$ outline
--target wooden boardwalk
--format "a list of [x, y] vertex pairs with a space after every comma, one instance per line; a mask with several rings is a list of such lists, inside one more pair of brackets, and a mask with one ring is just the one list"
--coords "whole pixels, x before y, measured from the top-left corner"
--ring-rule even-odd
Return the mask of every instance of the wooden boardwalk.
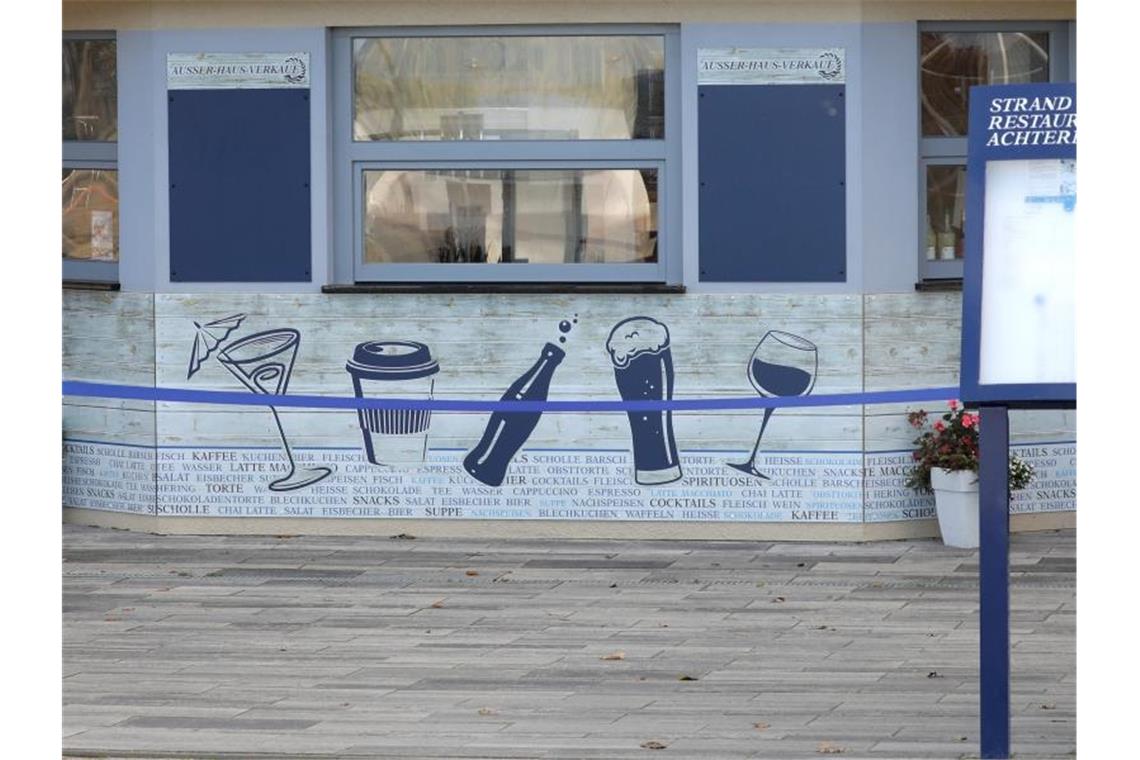
[[[977, 757], [977, 554], [925, 540], [854, 544], [431, 539], [347, 537], [158, 536], [66, 525], [64, 529], [64, 745], [66, 757], [173, 758], [800, 758]], [[1012, 542], [1013, 750], [1018, 759], [1075, 756], [1075, 534], [1066, 531], [1016, 535]]]

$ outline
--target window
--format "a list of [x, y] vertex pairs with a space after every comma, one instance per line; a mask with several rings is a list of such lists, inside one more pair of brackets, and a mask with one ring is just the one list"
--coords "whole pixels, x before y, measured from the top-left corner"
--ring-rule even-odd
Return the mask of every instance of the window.
[[1004, 24], [958, 23], [921, 24], [919, 30], [920, 141], [920, 181], [919, 270], [921, 279], [955, 279], [963, 276], [968, 106], [968, 88], [975, 85], [1030, 83], [1070, 80], [1068, 23], [1023, 22]]
[[680, 262], [669, 246], [679, 246], [679, 233], [670, 231], [677, 215], [665, 213], [666, 198], [678, 198], [678, 98], [671, 94], [679, 45], [675, 32], [666, 28], [523, 29], [511, 27], [480, 33], [442, 30], [346, 31], [334, 35], [334, 147], [336, 280], [340, 282], [599, 282], [679, 282]]
[[67, 34], [62, 40], [62, 128], [63, 150], [62, 188], [62, 242], [63, 274], [65, 279], [116, 281], [119, 252], [119, 202], [117, 160], [117, 86], [116, 41], [110, 34]]

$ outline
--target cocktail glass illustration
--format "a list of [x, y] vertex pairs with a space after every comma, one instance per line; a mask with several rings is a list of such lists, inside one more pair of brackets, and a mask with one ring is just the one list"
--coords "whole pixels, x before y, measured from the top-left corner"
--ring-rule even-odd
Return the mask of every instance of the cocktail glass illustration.
[[[787, 332], [772, 330], [763, 336], [750, 357], [748, 368], [748, 379], [759, 395], [767, 398], [800, 396], [809, 394], [813, 388], [818, 369], [818, 348], [808, 340]], [[762, 424], [749, 460], [742, 463], [728, 463], [730, 467], [759, 478], [771, 479], [755, 467], [763, 434], [774, 409], [765, 408]]]
[[[285, 395], [300, 341], [300, 332], [289, 327], [257, 333], [240, 339], [221, 348], [217, 355], [219, 361], [252, 392], [267, 395]], [[285, 476], [270, 483], [269, 488], [274, 491], [290, 491], [311, 485], [330, 475], [332, 470], [326, 467], [297, 467], [277, 410], [270, 405], [289, 465], [289, 471]]]

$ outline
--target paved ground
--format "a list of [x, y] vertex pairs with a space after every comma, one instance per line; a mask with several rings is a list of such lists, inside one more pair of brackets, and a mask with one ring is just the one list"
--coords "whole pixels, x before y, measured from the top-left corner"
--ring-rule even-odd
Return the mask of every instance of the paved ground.
[[[927, 540], [855, 544], [409, 539], [318, 537], [167, 537], [64, 525], [64, 744], [66, 757], [197, 758], [461, 757], [502, 758], [970, 757], [978, 754], [976, 554]], [[1072, 757], [1075, 753], [1075, 536], [1069, 531], [1013, 537], [1013, 749], [1016, 757]]]

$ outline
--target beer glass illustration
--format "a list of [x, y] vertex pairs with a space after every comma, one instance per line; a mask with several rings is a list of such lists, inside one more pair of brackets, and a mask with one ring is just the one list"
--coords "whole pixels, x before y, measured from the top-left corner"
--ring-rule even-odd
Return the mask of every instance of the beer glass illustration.
[[[225, 368], [254, 393], [280, 396], [286, 393], [300, 339], [300, 333], [291, 327], [255, 333], [230, 343], [219, 350], [217, 357]], [[332, 470], [326, 467], [299, 468], [296, 464], [276, 408], [270, 405], [289, 466], [289, 473], [270, 483], [269, 488], [274, 491], [290, 491], [314, 484], [331, 474]]]
[[[432, 356], [428, 346], [420, 342], [400, 340], [378, 340], [358, 344], [345, 367], [352, 379], [355, 397], [378, 397], [431, 399], [434, 388], [434, 375], [439, 372], [439, 364]], [[426, 458], [428, 430], [431, 422], [431, 409], [398, 409], [360, 408], [357, 414], [363, 437], [366, 457], [370, 463], [379, 465], [419, 464]]]
[[[626, 319], [615, 325], [607, 341], [606, 348], [613, 364], [616, 384], [621, 398], [626, 401], [672, 400], [674, 375], [668, 329], [664, 324], [652, 318], [640, 316]], [[627, 411], [633, 447], [635, 481], [641, 485], [657, 485], [676, 481], [682, 477], [673, 430], [671, 410]]]
[[[750, 382], [760, 395], [767, 398], [800, 396], [809, 394], [813, 388], [818, 369], [818, 348], [808, 340], [787, 332], [771, 330], [763, 336], [750, 357], [747, 374]], [[756, 461], [762, 437], [774, 408], [765, 408], [762, 424], [749, 460], [742, 463], [728, 463], [730, 467], [759, 478], [771, 479], [756, 468]]]

